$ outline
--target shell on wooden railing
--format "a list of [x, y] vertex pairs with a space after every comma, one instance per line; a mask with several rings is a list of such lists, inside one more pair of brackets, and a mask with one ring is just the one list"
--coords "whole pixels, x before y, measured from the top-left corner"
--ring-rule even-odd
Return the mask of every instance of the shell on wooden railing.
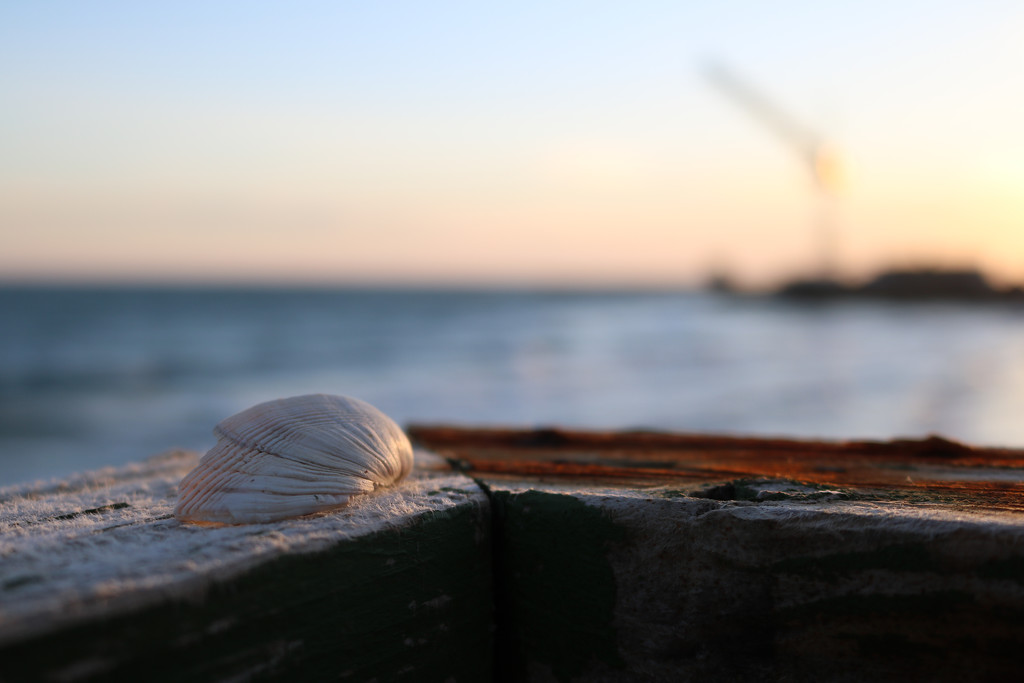
[[181, 481], [174, 516], [184, 522], [234, 524], [267, 522], [329, 510], [347, 504], [352, 496], [395, 484], [411, 472], [413, 459], [410, 441], [397, 424], [374, 406], [355, 398], [319, 394], [280, 399], [259, 404], [219, 422], [214, 431], [219, 441]]

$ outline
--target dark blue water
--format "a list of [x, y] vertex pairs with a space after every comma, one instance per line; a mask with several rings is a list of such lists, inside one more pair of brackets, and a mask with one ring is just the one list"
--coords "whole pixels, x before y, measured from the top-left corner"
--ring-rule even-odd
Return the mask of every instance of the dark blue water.
[[208, 449], [213, 425], [225, 416], [265, 399], [311, 392], [343, 393], [370, 401], [402, 423], [443, 421], [467, 424], [558, 425], [604, 428], [648, 427], [677, 430], [802, 436], [887, 438], [937, 433], [982, 444], [1024, 446], [1024, 309], [1002, 306], [925, 305], [850, 303], [811, 307], [765, 299], [726, 298], [692, 293], [494, 292], [369, 290], [1, 288], [0, 297], [0, 485], [137, 460], [170, 447]]

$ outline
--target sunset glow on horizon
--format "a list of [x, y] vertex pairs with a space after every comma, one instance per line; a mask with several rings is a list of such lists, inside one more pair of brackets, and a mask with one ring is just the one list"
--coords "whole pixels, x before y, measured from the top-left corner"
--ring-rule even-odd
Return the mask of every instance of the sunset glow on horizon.
[[1017, 83], [1024, 63], [1024, 7], [1014, 3], [841, 3], [817, 8], [789, 1], [765, 6], [747, 0], [701, 7], [675, 3], [521, 3], [505, 9], [462, 3], [363, 5], [324, 2], [151, 6], [125, 2], [24, 4], [0, 10], [0, 281], [345, 283], [466, 285], [693, 286], [720, 270], [753, 287], [815, 272], [819, 266], [816, 230], [819, 198], [804, 162], [776, 135], [709, 84], [701, 67], [712, 59], [727, 65], [837, 150], [843, 181], [834, 206], [839, 274], [856, 280], [891, 266], [979, 267], [997, 283], [1024, 283], [1024, 92]]

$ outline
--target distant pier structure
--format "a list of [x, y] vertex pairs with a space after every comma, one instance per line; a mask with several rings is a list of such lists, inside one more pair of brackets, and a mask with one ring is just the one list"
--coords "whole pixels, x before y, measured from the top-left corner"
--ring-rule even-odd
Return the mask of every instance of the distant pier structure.
[[[812, 277], [790, 281], [774, 292], [783, 297], [806, 300], [829, 300], [853, 297], [890, 300], [1024, 301], [1024, 289], [1017, 287], [995, 288], [978, 269], [970, 268], [906, 268], [885, 270], [863, 285], [847, 285], [838, 278], [839, 251], [837, 207], [841, 176], [840, 158], [836, 146], [818, 131], [806, 125], [749, 82], [721, 63], [705, 65], [704, 74], [714, 87], [761, 124], [795, 154], [809, 174], [814, 190], [816, 208], [814, 230], [818, 248], [818, 265], [816, 274]], [[715, 272], [706, 286], [709, 290], [721, 293], [735, 293], [737, 288], [724, 272]]]
[[798, 280], [786, 284], [778, 290], [777, 294], [784, 297], [802, 299], [828, 299], [845, 297], [913, 301], [938, 300], [965, 301], [997, 301], [1001, 300], [1024, 301], [1024, 291], [1020, 287], [998, 288], [992, 286], [982, 273], [975, 269], [954, 269], [923, 268], [919, 269], [897, 269], [884, 271], [865, 284], [857, 286], [844, 285], [834, 281]]

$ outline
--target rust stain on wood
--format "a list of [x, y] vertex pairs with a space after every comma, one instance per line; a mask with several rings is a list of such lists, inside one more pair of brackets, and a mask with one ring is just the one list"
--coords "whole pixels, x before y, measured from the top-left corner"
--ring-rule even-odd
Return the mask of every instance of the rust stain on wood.
[[464, 428], [450, 426], [416, 425], [407, 429], [414, 441], [456, 462], [469, 473], [487, 477], [590, 482], [635, 487], [694, 484], [735, 479], [786, 479], [815, 485], [867, 491], [934, 495], [938, 499], [977, 508], [1024, 511], [1024, 450], [974, 447], [936, 436], [886, 441], [823, 441], [648, 432], [607, 432], [553, 429], [532, 430]]

